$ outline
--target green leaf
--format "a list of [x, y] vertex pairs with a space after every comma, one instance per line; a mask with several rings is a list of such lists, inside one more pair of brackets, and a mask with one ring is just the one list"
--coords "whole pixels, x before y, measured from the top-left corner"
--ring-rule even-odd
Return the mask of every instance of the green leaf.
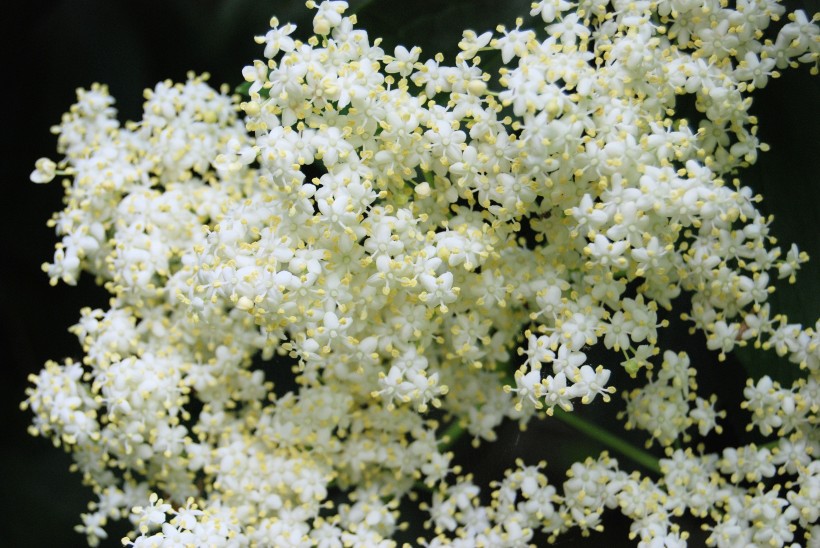
[[244, 82], [235, 87], [234, 92], [240, 95], [248, 97], [250, 96], [250, 92], [251, 82]]
[[[820, 81], [809, 74], [807, 66], [794, 70], [786, 70], [781, 78], [770, 80], [766, 88], [755, 92], [752, 111], [759, 117], [760, 139], [771, 146], [770, 152], [761, 152], [755, 165], [739, 175], [742, 183], [764, 197], [759, 207], [764, 213], [775, 215], [770, 227], [784, 255], [794, 242], [812, 258], [798, 273], [796, 284], [789, 284], [786, 279], [775, 282], [776, 291], [769, 298], [772, 315], [785, 314], [790, 323], [802, 323], [804, 327], [814, 325], [820, 311], [820, 241], [817, 223], [820, 218], [820, 187], [817, 183], [817, 175], [820, 170], [819, 141], [815, 125], [806, 121], [816, 120], [820, 114]], [[780, 357], [772, 350], [765, 352], [748, 347], [736, 350], [736, 354], [752, 379], [767, 375], [782, 383], [790, 383], [801, 375], [797, 366]]]

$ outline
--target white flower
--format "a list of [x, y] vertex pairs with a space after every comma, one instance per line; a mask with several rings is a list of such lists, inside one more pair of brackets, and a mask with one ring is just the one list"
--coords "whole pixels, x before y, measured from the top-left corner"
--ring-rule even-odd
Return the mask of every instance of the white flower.
[[563, 0], [540, 0], [539, 2], [533, 3], [530, 13], [531, 16], [535, 16], [540, 14], [545, 23], [552, 23], [560, 13], [569, 10], [573, 5]]
[[426, 290], [419, 294], [419, 297], [423, 302], [438, 305], [442, 312], [446, 313], [448, 309], [446, 305], [456, 301], [458, 292], [458, 288], [453, 286], [453, 282], [454, 278], [452, 272], [446, 272], [438, 276], [423, 273], [418, 277], [422, 287]]
[[47, 183], [54, 179], [56, 175], [57, 166], [53, 161], [47, 158], [39, 158], [35, 164], [35, 169], [30, 176], [30, 180], [35, 183]]
[[274, 58], [280, 51], [289, 52], [293, 50], [295, 46], [294, 40], [289, 36], [296, 29], [295, 25], [289, 23], [280, 28], [278, 19], [274, 16], [270, 22], [271, 29], [264, 36], [256, 37], [257, 43], [265, 43], [264, 56], [270, 59]]
[[310, 1], [308, 7], [312, 8], [317, 7], [317, 12], [313, 20], [313, 30], [316, 35], [328, 35], [333, 28], [339, 25], [342, 21], [342, 15], [348, 6], [347, 2], [337, 0], [331, 1], [325, 0], [316, 6], [314, 2]]
[[468, 60], [474, 58], [480, 50], [486, 47], [490, 42], [492, 38], [492, 32], [488, 31], [478, 35], [473, 30], [465, 30], [463, 33], [463, 39], [457, 44], [460, 50], [459, 57], [460, 60]]
[[395, 48], [393, 60], [388, 62], [385, 68], [385, 72], [390, 73], [397, 73], [402, 77], [406, 77], [412, 74], [416, 63], [421, 52], [421, 48], [415, 47], [408, 51], [404, 46], [399, 45]]

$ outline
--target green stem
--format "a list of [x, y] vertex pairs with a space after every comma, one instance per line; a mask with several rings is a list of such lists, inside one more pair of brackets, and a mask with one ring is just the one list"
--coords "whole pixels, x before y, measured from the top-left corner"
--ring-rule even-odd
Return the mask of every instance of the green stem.
[[372, 4], [374, 0], [364, 0], [364, 1], [352, 8], [349, 13], [351, 15], [355, 15], [359, 13], [363, 10], [367, 8], [370, 4]]
[[452, 447], [457, 440], [464, 434], [465, 430], [461, 425], [460, 420], [456, 419], [446, 428], [439, 442], [439, 445], [442, 450]]
[[[657, 458], [643, 449], [638, 448], [606, 430], [585, 419], [581, 418], [577, 414], [566, 412], [556, 406], [552, 416], [563, 422], [578, 431], [610, 448], [658, 475], [662, 474], [659, 462]], [[450, 448], [466, 432], [457, 418], [447, 428], [442, 435], [439, 445], [441, 451]], [[502, 381], [509, 385], [514, 383], [513, 376], [507, 374]]]
[[580, 417], [573, 413], [569, 413], [557, 408], [555, 408], [553, 416], [568, 425], [586, 435], [598, 441], [651, 471], [659, 475], [661, 474], [660, 466], [657, 458], [645, 451], [636, 447], [602, 428]]
[[758, 446], [759, 450], [765, 448], [770, 450], [779, 447], [780, 442], [779, 438], [774, 440], [770, 441]]

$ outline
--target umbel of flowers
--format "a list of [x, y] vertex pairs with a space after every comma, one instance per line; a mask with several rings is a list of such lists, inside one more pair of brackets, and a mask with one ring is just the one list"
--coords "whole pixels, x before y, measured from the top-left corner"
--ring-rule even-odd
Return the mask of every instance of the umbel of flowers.
[[[818, 70], [820, 35], [812, 19], [767, 0], [737, 2], [553, 0], [534, 3], [529, 19], [482, 34], [466, 30], [452, 65], [439, 55], [423, 60], [419, 47], [385, 51], [345, 14], [346, 2], [314, 3], [313, 36], [303, 43], [274, 18], [267, 34], [256, 38], [265, 56], [241, 71], [248, 84], [243, 97], [209, 87], [204, 76], [147, 90], [143, 120], [120, 125], [105, 86], [78, 91], [78, 100], [56, 128], [60, 161], [39, 160], [33, 181], [64, 180], [66, 206], [50, 220], [61, 240], [46, 270], [52, 281], [73, 284], [86, 271], [111, 293], [110, 309], [84, 309], [74, 331], [84, 348], [82, 361], [49, 362], [33, 380], [24, 405], [34, 415], [31, 431], [65, 448], [96, 497], [78, 528], [92, 545], [107, 537], [107, 521], [129, 519], [133, 530], [122, 542], [136, 546], [391, 546], [404, 523], [398, 505], [416, 503], [427, 514], [425, 546], [521, 546], [573, 530], [598, 531], [607, 508], [629, 517], [633, 539], [647, 546], [684, 546], [688, 535], [675, 520], [686, 513], [702, 520], [710, 546], [810, 544], [820, 540], [820, 469], [816, 423], [820, 345], [818, 329], [790, 323], [766, 304], [775, 278], [793, 278], [806, 254], [773, 246], [768, 219], [756, 210], [757, 197], [735, 178], [767, 146], [758, 140], [749, 94], [800, 61]], [[461, 430], [478, 443], [494, 441], [500, 422], [571, 412], [578, 405], [611, 398], [610, 370], [620, 367], [646, 382], [626, 395], [625, 422], [668, 450], [652, 476], [627, 471], [607, 454], [572, 465], [562, 486], [548, 483], [541, 465], [520, 464], [490, 486], [491, 497], [452, 464], [451, 439]], [[684, 352], [658, 347], [659, 311], [685, 301], [684, 317], [722, 355], [748, 343], [788, 358], [801, 373], [793, 386], [782, 386], [766, 376], [749, 380], [743, 395], [750, 426], [771, 441], [703, 455], [695, 442], [721, 426], [714, 396], [698, 392], [696, 369]], [[275, 391], [264, 369], [294, 365], [295, 388]], [[613, 363], [591, 364], [584, 349], [597, 345], [613, 351]], [[504, 63], [494, 75], [481, 69], [484, 52]]]

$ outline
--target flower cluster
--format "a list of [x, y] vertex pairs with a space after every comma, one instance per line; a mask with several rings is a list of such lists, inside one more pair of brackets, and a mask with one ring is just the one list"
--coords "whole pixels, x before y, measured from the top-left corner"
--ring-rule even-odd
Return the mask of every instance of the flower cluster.
[[[755, 208], [759, 198], [734, 177], [767, 146], [759, 141], [749, 95], [790, 66], [820, 62], [820, 31], [802, 11], [789, 15], [774, 1], [719, 2], [543, 0], [532, 5], [531, 23], [480, 34], [465, 30], [454, 64], [400, 46], [388, 53], [347, 15], [345, 1], [314, 3], [313, 35], [303, 43], [274, 18], [266, 35], [257, 37], [265, 57], [244, 68], [245, 96], [211, 88], [205, 75], [147, 90], [142, 121], [120, 125], [105, 86], [83, 90], [56, 130], [61, 161], [38, 160], [33, 182], [65, 177], [65, 208], [50, 221], [62, 239], [46, 269], [52, 283], [77, 284], [81, 271], [91, 274], [112, 296], [110, 309], [84, 309], [74, 330], [84, 349], [83, 362], [52, 363], [33, 379], [24, 405], [34, 413], [32, 431], [65, 446], [97, 496], [79, 527], [93, 544], [106, 537], [106, 520], [129, 518], [134, 528], [124, 542], [134, 545], [389, 546], [404, 527], [399, 505], [414, 501], [429, 514], [427, 545], [520, 546], [576, 528], [599, 531], [603, 511], [616, 508], [633, 521], [632, 535], [646, 545], [683, 546], [688, 536], [674, 520], [686, 512], [706, 521], [714, 546], [792, 543], [798, 526], [808, 539], [820, 538], [816, 419], [820, 365], [820, 329], [793, 324], [766, 304], [773, 278], [793, 278], [806, 254], [773, 246], [768, 219]], [[521, 464], [485, 493], [453, 463], [450, 433], [462, 430], [479, 442], [494, 440], [500, 422], [564, 413], [615, 393], [610, 378], [617, 363], [633, 377], [647, 370], [647, 383], [626, 394], [626, 428], [641, 428], [669, 451], [655, 479], [623, 471], [608, 454], [573, 465], [559, 493], [537, 466]], [[716, 397], [697, 393], [696, 372], [686, 355], [667, 350], [657, 365], [662, 312], [685, 304], [685, 317], [721, 356], [751, 341], [798, 364], [805, 375], [789, 389], [764, 376], [744, 390], [751, 428], [779, 437], [772, 445], [729, 448], [719, 455], [671, 448], [720, 429]], [[269, 380], [271, 368], [293, 368], [294, 386], [281, 391]], [[589, 363], [589, 347], [611, 350], [613, 365]], [[481, 55], [503, 61], [498, 75], [483, 71]]]

